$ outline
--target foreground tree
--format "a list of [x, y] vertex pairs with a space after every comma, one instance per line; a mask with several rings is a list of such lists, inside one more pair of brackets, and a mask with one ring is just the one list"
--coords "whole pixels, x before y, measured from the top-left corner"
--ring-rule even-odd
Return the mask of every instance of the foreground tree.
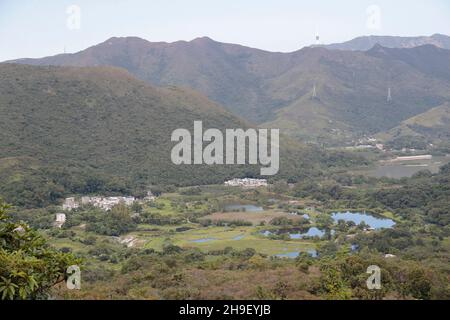
[[44, 299], [48, 297], [49, 290], [55, 285], [65, 280], [67, 268], [72, 265], [79, 265], [81, 261], [70, 254], [65, 254], [49, 247], [44, 238], [24, 223], [14, 223], [7, 214], [8, 206], [0, 200], [0, 300], [11, 299]]

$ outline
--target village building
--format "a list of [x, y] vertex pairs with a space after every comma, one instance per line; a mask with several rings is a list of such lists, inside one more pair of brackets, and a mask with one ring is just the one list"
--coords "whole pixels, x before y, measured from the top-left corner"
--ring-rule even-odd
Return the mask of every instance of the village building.
[[70, 211], [78, 208], [81, 206], [88, 206], [90, 205], [94, 207], [99, 208], [105, 211], [110, 211], [113, 207], [118, 205], [123, 204], [127, 206], [132, 206], [136, 202], [152, 202], [156, 200], [156, 198], [151, 191], [147, 191], [147, 195], [140, 201], [132, 196], [127, 197], [121, 196], [112, 197], [94, 196], [84, 196], [77, 200], [74, 197], [66, 198], [62, 206], [63, 210]]
[[267, 180], [265, 179], [259, 179], [246, 178], [242, 179], [234, 179], [227, 181], [224, 183], [226, 186], [237, 187], [250, 188], [267, 187], [268, 185]]
[[156, 200], [156, 196], [154, 196], [152, 192], [150, 190], [148, 191], [147, 192], [146, 198], [145, 196], [143, 200], [146, 202], [152, 202]]
[[391, 161], [391, 162], [406, 161], [426, 160], [432, 160], [433, 156], [431, 155], [419, 155], [417, 156], [412, 156], [398, 157], [392, 160]]
[[91, 205], [97, 208], [107, 211], [111, 210], [114, 206], [116, 206], [120, 204], [123, 204], [127, 206], [131, 206], [136, 201], [135, 197], [90, 197], [86, 196], [81, 198], [81, 204], [84, 205]]
[[68, 197], [70, 198], [66, 198], [65, 201], [62, 206], [63, 210], [70, 211], [79, 208], [79, 204], [76, 201], [74, 197]]
[[54, 223], [54, 227], [58, 228], [62, 228], [62, 227], [66, 221], [66, 214], [62, 213], [57, 213], [56, 215], [56, 219]]

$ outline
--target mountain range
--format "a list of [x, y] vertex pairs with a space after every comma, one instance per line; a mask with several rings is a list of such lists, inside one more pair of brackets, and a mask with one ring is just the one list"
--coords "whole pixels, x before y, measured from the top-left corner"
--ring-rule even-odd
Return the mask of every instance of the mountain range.
[[433, 45], [445, 49], [450, 49], [450, 37], [442, 34], [435, 34], [431, 36], [408, 37], [388, 36], [362, 36], [343, 43], [337, 43], [323, 46], [329, 49], [346, 50], [350, 50], [367, 51], [377, 44], [389, 48], [412, 48], [424, 45]]
[[449, 37], [441, 35], [427, 37], [410, 38], [394, 37], [368, 37], [356, 39], [339, 47], [335, 45], [324, 47], [307, 47], [291, 53], [270, 52], [233, 44], [221, 43], [205, 37], [188, 42], [182, 41], [171, 43], [151, 42], [135, 37], [113, 38], [75, 54], [65, 54], [39, 59], [21, 59], [12, 62], [23, 64], [84, 67], [95, 66], [111, 66], [123, 68], [138, 78], [148, 83], [159, 86], [173, 85], [192, 89], [198, 91], [236, 115], [256, 125], [281, 129], [283, 133], [308, 141], [336, 144], [352, 141], [364, 135], [373, 135], [388, 131], [411, 118], [424, 113], [449, 101], [450, 95], [450, 58]]

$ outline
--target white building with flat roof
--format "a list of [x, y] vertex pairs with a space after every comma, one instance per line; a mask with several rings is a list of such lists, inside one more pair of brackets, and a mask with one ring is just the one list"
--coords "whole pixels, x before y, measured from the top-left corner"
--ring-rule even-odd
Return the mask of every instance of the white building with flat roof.
[[68, 197], [70, 198], [66, 198], [62, 206], [62, 209], [65, 210], [70, 211], [79, 208], [79, 204], [78, 203], [75, 199], [74, 197]]
[[81, 200], [82, 205], [91, 205], [93, 206], [101, 209], [107, 211], [111, 210], [114, 206], [121, 204], [121, 203], [127, 206], [131, 206], [136, 201], [135, 197], [119, 197], [121, 196], [115, 197], [89, 197], [85, 196], [87, 197], [82, 197]]
[[224, 183], [226, 186], [237, 187], [250, 188], [267, 187], [268, 185], [267, 180], [265, 179], [260, 179], [245, 178], [241, 179], [234, 179], [227, 181]]
[[57, 213], [56, 215], [56, 219], [54, 223], [54, 226], [57, 228], [62, 228], [62, 227], [66, 221], [66, 214], [62, 213]]

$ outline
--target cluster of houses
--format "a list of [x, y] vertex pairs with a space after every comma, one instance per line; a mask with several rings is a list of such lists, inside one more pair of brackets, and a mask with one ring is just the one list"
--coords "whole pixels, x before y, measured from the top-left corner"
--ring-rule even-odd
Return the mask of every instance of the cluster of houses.
[[81, 198], [81, 205], [85, 206], [87, 205], [91, 205], [97, 208], [99, 208], [105, 211], [109, 211], [115, 206], [120, 205], [118, 204], [123, 204], [127, 206], [131, 206], [136, 201], [135, 197], [90, 197], [86, 196]]
[[268, 183], [266, 179], [260, 179], [245, 178], [241, 179], [233, 179], [225, 182], [224, 184], [227, 186], [235, 187], [252, 188], [264, 187], [268, 186]]
[[70, 198], [66, 198], [62, 206], [62, 209], [66, 211], [69, 211], [74, 210], [80, 207], [80, 205], [76, 200], [74, 197], [68, 197]]
[[109, 211], [115, 206], [122, 204], [129, 206], [133, 205], [136, 202], [150, 202], [155, 200], [155, 196], [149, 190], [146, 197], [141, 200], [139, 200], [134, 197], [124, 197], [120, 196], [114, 197], [109, 197], [95, 196], [91, 197], [87, 196], [81, 197], [81, 199], [77, 199], [73, 197], [66, 198], [62, 206], [63, 210], [68, 211], [77, 209], [81, 206], [91, 205], [97, 208], [99, 208], [105, 211]]
[[386, 151], [385, 148], [384, 144], [380, 143], [376, 138], [370, 137], [365, 137], [355, 141], [353, 141], [355, 145], [346, 147], [346, 149], [351, 150], [356, 150], [373, 149], [377, 149], [381, 151]]

